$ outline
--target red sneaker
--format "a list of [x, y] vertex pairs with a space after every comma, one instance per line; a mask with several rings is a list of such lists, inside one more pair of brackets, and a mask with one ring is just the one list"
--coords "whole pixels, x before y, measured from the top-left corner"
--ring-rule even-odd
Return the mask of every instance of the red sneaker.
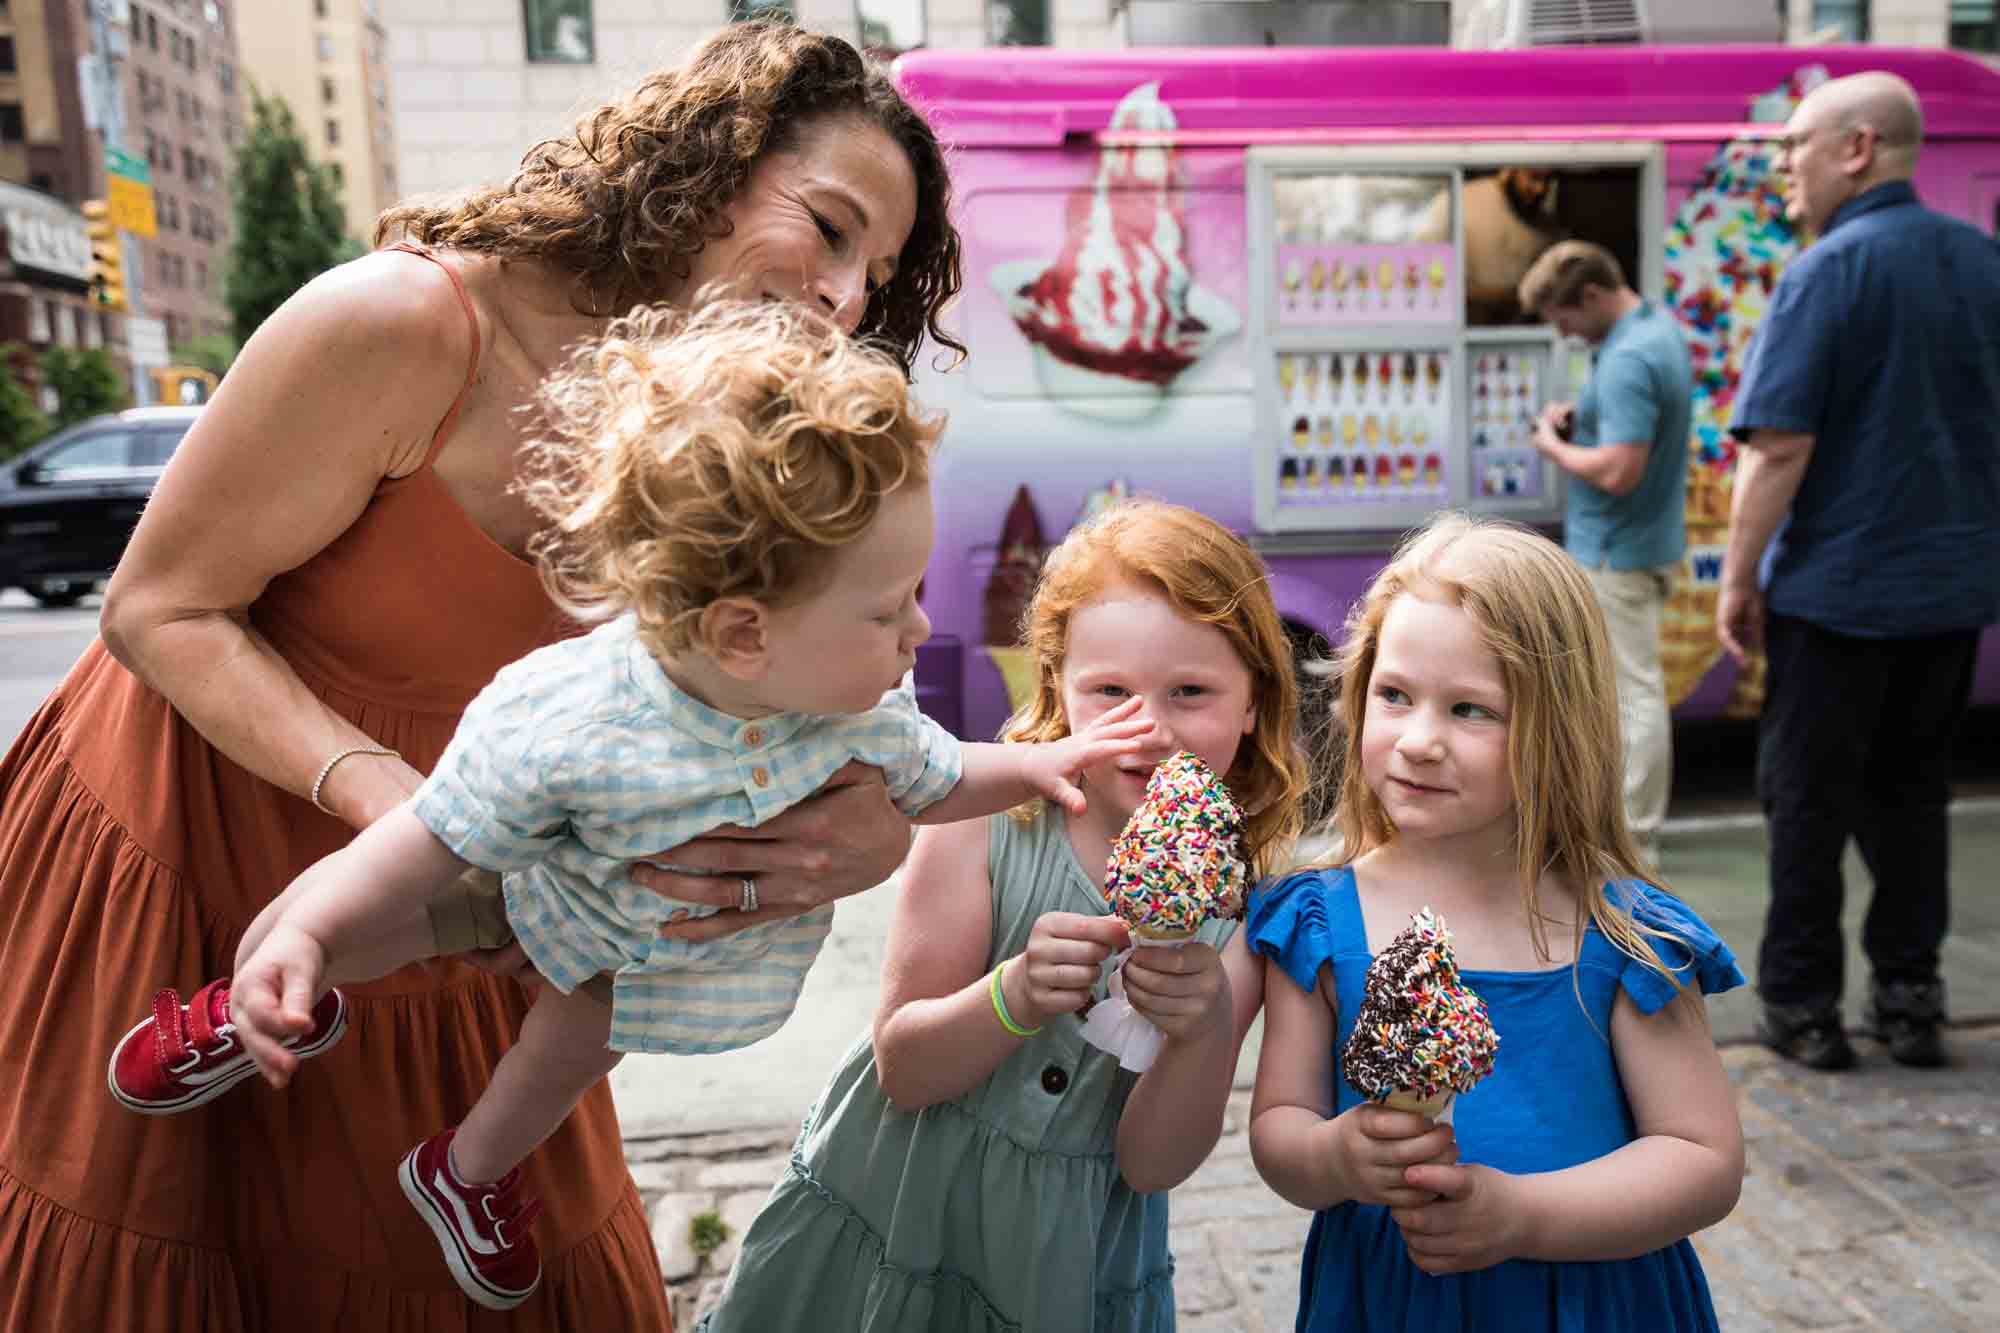
[[[218, 1097], [257, 1072], [254, 1061], [237, 1040], [233, 1024], [216, 1021], [216, 1013], [227, 1014], [228, 977], [205, 984], [184, 1006], [175, 989], [161, 989], [154, 998], [152, 1015], [129, 1031], [115, 1047], [106, 1073], [111, 1094], [126, 1107], [145, 1115], [167, 1115], [198, 1107]], [[314, 1028], [286, 1043], [302, 1060], [323, 1053], [340, 1039], [349, 1022], [343, 994], [330, 988], [313, 1009]]]
[[469, 1185], [459, 1180], [449, 1161], [455, 1127], [417, 1145], [401, 1162], [398, 1173], [403, 1192], [434, 1233], [456, 1282], [471, 1300], [491, 1310], [510, 1310], [525, 1301], [538, 1287], [542, 1270], [531, 1227], [542, 1206], [539, 1199], [521, 1199], [519, 1167], [491, 1184]]

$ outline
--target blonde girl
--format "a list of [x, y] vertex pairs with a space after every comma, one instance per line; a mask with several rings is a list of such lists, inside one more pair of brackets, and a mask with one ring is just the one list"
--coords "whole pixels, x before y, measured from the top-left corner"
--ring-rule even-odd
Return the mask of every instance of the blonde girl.
[[1010, 742], [1051, 742], [1133, 707], [1156, 727], [1140, 752], [1091, 766], [1081, 782], [1090, 804], [1081, 814], [1047, 805], [920, 832], [888, 939], [882, 996], [872, 1034], [856, 1043], [808, 1117], [789, 1171], [751, 1229], [708, 1333], [793, 1331], [1119, 1333], [1172, 1329], [1174, 1312], [1165, 1192], [1192, 1172], [1215, 1144], [1241, 1038], [1257, 1008], [1262, 979], [1231, 923], [1213, 923], [1186, 949], [1138, 949], [1123, 967], [1127, 998], [1166, 1034], [1159, 1059], [1141, 1076], [1084, 1042], [1077, 1013], [1104, 990], [1107, 960], [1128, 941], [1101, 894], [1109, 845], [1141, 798], [1152, 767], [1175, 750], [1191, 749], [1222, 775], [1249, 813], [1246, 846], [1256, 873], [1273, 871], [1299, 830], [1304, 767], [1295, 745], [1295, 696], [1290, 656], [1261, 564], [1241, 541], [1201, 514], [1154, 501], [1113, 507], [1070, 535], [1052, 555], [1024, 621], [1037, 672], [1035, 696], [1007, 725]]
[[[878, 769], [907, 817], [938, 822], [996, 812], [1041, 795], [1083, 812], [1073, 776], [1150, 744], [1151, 725], [1130, 705], [1106, 712], [1083, 734], [1032, 746], [964, 746], [920, 713], [903, 681], [930, 626], [915, 597], [933, 544], [928, 460], [939, 426], [910, 400], [903, 368], [800, 306], [714, 300], [692, 315], [661, 307], [616, 321], [543, 387], [549, 425], [527, 495], [550, 522], [539, 552], [559, 603], [598, 629], [533, 653], [503, 670], [471, 705], [434, 771], [410, 799], [304, 873], [250, 924], [226, 989], [233, 1041], [213, 1056], [161, 1068], [156, 1018], [132, 1027], [110, 1063], [111, 1092], [134, 1110], [163, 1115], [197, 1108], [260, 1070], [275, 1087], [341, 1038], [348, 1012], [335, 982], [368, 980], [416, 960], [518, 942], [549, 985], [465, 1120], [422, 1141], [404, 1156], [398, 1179], [467, 1297], [492, 1309], [512, 1309], [535, 1291], [542, 1273], [531, 1226], [540, 1205], [521, 1188], [519, 1166], [627, 1051], [701, 1054], [747, 1046], [783, 1024], [832, 922], [830, 905], [704, 942], [659, 938], [661, 925], [694, 909], [632, 883], [627, 863], [730, 823], [751, 828], [777, 816], [855, 760]], [[466, 866], [508, 872], [503, 897], [467, 890]]]
[[[1300, 1330], [1714, 1330], [1717, 1321], [1689, 1235], [1730, 1212], [1743, 1179], [1741, 1132], [1733, 1096], [1711, 1039], [1701, 997], [1743, 982], [1729, 950], [1691, 909], [1645, 878], [1623, 815], [1616, 692], [1605, 625], [1582, 570], [1553, 543], [1515, 526], [1445, 514], [1411, 537], [1351, 613], [1340, 658], [1347, 753], [1338, 811], [1343, 850], [1336, 864], [1301, 872], [1255, 895], [1247, 934], [1266, 962], [1266, 1026], [1253, 1106], [1252, 1149], [1261, 1174], [1286, 1199], [1318, 1211], [1303, 1259]], [[1487, 1003], [1501, 1043], [1492, 1075], [1456, 1099], [1448, 1125], [1367, 1102], [1341, 1079], [1338, 1053], [1350, 1034], [1369, 960], [1425, 905], [1450, 923], [1465, 978]]]

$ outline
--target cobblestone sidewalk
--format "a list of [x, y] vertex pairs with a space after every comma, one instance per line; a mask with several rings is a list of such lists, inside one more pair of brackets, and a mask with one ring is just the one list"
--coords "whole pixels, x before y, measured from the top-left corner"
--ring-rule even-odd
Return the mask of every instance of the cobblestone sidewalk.
[[[1996, 1326], [1991, 1306], [2000, 1295], [2000, 1025], [1952, 1032], [1953, 1068], [1919, 1072], [1892, 1065], [1873, 1043], [1861, 1041], [1862, 1069], [1834, 1076], [1802, 1071], [1753, 1046], [1725, 1047], [1724, 1059], [1738, 1090], [1749, 1156], [1742, 1200], [1728, 1220], [1696, 1237], [1724, 1329], [1736, 1333], [1776, 1330], [1986, 1330]], [[1249, 1093], [1233, 1095], [1223, 1137], [1209, 1161], [1174, 1194], [1172, 1209], [1181, 1333], [1276, 1333], [1293, 1328], [1299, 1260], [1310, 1215], [1281, 1202], [1256, 1176], [1245, 1133]], [[627, 1154], [646, 1201], [680, 1329], [685, 1332], [726, 1275], [739, 1239], [784, 1165], [796, 1127], [779, 1125], [721, 1133], [632, 1139]], [[726, 1225], [729, 1237], [705, 1255], [696, 1254], [692, 1222], [710, 1212]]]

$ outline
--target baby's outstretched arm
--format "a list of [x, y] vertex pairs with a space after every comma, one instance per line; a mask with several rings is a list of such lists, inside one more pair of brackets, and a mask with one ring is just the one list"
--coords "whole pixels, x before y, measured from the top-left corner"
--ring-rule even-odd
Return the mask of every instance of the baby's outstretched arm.
[[1698, 995], [1684, 995], [1647, 1016], [1622, 992], [1612, 1012], [1611, 1039], [1620, 1078], [1632, 1108], [1638, 1136], [1633, 1142], [1592, 1161], [1560, 1171], [1515, 1176], [1477, 1165], [1426, 1165], [1409, 1168], [1408, 1182], [1440, 1196], [1436, 1202], [1395, 1211], [1414, 1262], [1428, 1273], [1471, 1271], [1513, 1257], [1555, 1261], [1624, 1259], [1662, 1248], [1724, 1218], [1740, 1195], [1744, 1162], [1740, 1118]]
[[[426, 904], [464, 870], [466, 864], [442, 844], [405, 804], [368, 826], [352, 842], [310, 866], [258, 920], [267, 927], [237, 967], [230, 993], [231, 1018], [248, 1052], [272, 1086], [283, 1087], [299, 1060], [282, 1042], [312, 1028], [311, 1010], [328, 985], [328, 968], [421, 914]], [[425, 957], [421, 950], [384, 967]]]
[[950, 793], [923, 811], [916, 823], [943, 824], [995, 814], [1040, 796], [1054, 801], [1071, 814], [1083, 814], [1087, 804], [1078, 779], [1088, 767], [1142, 750], [1155, 726], [1152, 720], [1137, 717], [1143, 699], [1136, 695], [1091, 722], [1078, 734], [1054, 742], [1001, 744], [971, 743], [963, 746], [963, 776]]
[[1252, 1105], [1251, 1148], [1259, 1173], [1278, 1195], [1303, 1208], [1323, 1209], [1348, 1200], [1386, 1205], [1416, 1204], [1434, 1196], [1404, 1179], [1415, 1163], [1457, 1161], [1457, 1144], [1450, 1125], [1436, 1125], [1416, 1114], [1366, 1103], [1336, 1115], [1333, 1050], [1336, 1027], [1328, 967], [1323, 966], [1316, 989], [1305, 992], [1275, 962], [1265, 961], [1265, 1027]]

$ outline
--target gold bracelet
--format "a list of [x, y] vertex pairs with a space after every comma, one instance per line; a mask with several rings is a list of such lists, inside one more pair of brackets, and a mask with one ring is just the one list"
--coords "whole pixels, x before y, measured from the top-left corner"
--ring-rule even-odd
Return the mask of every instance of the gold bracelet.
[[358, 745], [342, 749], [333, 754], [321, 767], [311, 785], [309, 798], [312, 804], [323, 812], [332, 815], [336, 813], [321, 802], [320, 797], [323, 784], [336, 765], [346, 758], [356, 755], [376, 755], [401, 758], [397, 751], [375, 745]]

